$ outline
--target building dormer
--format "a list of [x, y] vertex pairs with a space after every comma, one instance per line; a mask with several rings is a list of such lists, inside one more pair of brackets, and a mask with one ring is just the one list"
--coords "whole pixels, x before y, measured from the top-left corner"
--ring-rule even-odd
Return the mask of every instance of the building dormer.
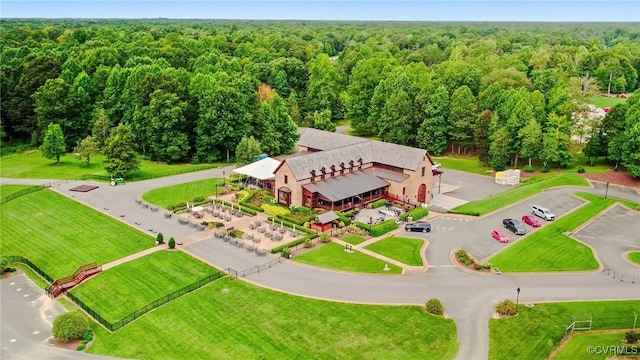
[[335, 175], [336, 169], [335, 165], [331, 165], [330, 170], [331, 168], [331, 177], [334, 177]]

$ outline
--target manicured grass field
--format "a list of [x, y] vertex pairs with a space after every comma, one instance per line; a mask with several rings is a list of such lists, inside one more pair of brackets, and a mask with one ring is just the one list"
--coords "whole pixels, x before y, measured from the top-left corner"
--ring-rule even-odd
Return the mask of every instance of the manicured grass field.
[[414, 238], [398, 237], [388, 237], [365, 246], [365, 249], [369, 250], [411, 266], [422, 266], [423, 262], [420, 253], [420, 249], [425, 244], [423, 240]]
[[[620, 342], [625, 339], [625, 331], [618, 332], [596, 333], [583, 333], [577, 332], [568, 340], [563, 349], [559, 351], [553, 359], [556, 360], [603, 360], [607, 358], [611, 358], [614, 354], [610, 351], [607, 355], [600, 351], [604, 351], [603, 347], [607, 347], [611, 346], [616, 347], [625, 346]], [[588, 354], [588, 348], [598, 345], [599, 354]], [[638, 344], [636, 344], [636, 349], [640, 349]], [[634, 349], [629, 344], [629, 350]], [[635, 350], [639, 352], [640, 350]]]
[[[539, 230], [516, 243], [489, 260], [490, 263], [504, 272], [570, 271], [587, 270], [593, 270], [597, 268], [598, 264], [590, 248], [583, 244], [563, 234], [563, 232], [572, 231], [604, 210], [618, 200], [609, 198], [605, 199], [597, 195], [585, 193], [577, 193], [577, 195], [589, 201], [586, 205], [554, 221], [547, 224]], [[626, 205], [634, 205], [625, 201]]]
[[474, 173], [482, 175], [486, 175], [492, 172], [492, 169], [487, 167], [482, 164], [477, 156], [463, 156], [447, 155], [449, 156], [436, 157], [432, 156], [433, 161], [436, 163], [440, 163], [444, 169], [449, 169], [462, 171]]
[[[565, 334], [565, 329], [574, 320], [584, 320], [593, 317], [592, 330], [621, 329], [632, 328], [634, 320], [634, 312], [640, 312], [640, 300], [630, 301], [576, 302], [568, 302], [537, 304], [532, 309], [520, 304], [518, 316], [502, 319], [489, 319], [490, 342], [489, 355], [490, 360], [537, 359], [546, 359], [552, 349], [558, 345]], [[586, 347], [582, 350], [586, 355]]]
[[346, 235], [341, 238], [341, 240], [342, 240], [353, 245], [357, 245], [367, 240], [359, 236], [355, 235]]
[[71, 291], [78, 298], [108, 321], [112, 323], [148, 304], [193, 283], [198, 280], [217, 272], [214, 268], [181, 251], [162, 250], [112, 268], [91, 278]]
[[54, 192], [50, 190], [41, 190], [15, 199], [0, 206], [0, 215], [2, 219], [2, 236], [0, 242], [0, 252], [4, 255], [20, 255], [28, 258], [54, 279], [69, 275], [80, 265], [92, 262], [103, 264], [137, 252], [153, 246], [155, 239], [112, 218]]
[[226, 278], [214, 282], [150, 313], [112, 334], [95, 325], [96, 340], [88, 352], [126, 358], [163, 359], [405, 359], [452, 359], [457, 351], [456, 327], [452, 320], [429, 315], [420, 306], [383, 306], [337, 303], [294, 296], [254, 286], [245, 282]]
[[[44, 158], [39, 150], [32, 150], [19, 154], [15, 154], [2, 157], [2, 166], [0, 170], [0, 176], [12, 178], [62, 179], [70, 179], [89, 174], [94, 175], [109, 175], [103, 168], [104, 155], [94, 155], [89, 166], [85, 166], [72, 154], [66, 154], [60, 158], [60, 164], [55, 165], [55, 162]], [[169, 165], [165, 163], [142, 160], [140, 165], [140, 169], [131, 176], [131, 180], [143, 179], [160, 175], [201, 170], [216, 167], [214, 164], [201, 164], [197, 165], [187, 164], [175, 164]]]
[[166, 208], [182, 203], [193, 201], [198, 197], [205, 198], [214, 195], [216, 191], [216, 184], [218, 184], [217, 189], [218, 193], [223, 191], [222, 182], [223, 184], [223, 179], [217, 178], [212, 178], [154, 189], [141, 195], [144, 201]]
[[590, 99], [590, 103], [600, 108], [611, 107], [612, 107], [627, 100], [625, 99], [613, 97], [599, 96], [597, 97], [593, 97]]
[[468, 202], [451, 210], [452, 213], [466, 214], [480, 216], [499, 209], [534, 195], [545, 189], [560, 186], [588, 186], [588, 182], [577, 174], [565, 173], [559, 174], [551, 174], [539, 175], [532, 178], [527, 182], [516, 187], [491, 197], [485, 199]]
[[30, 185], [0, 185], [0, 199], [1, 199], [11, 194], [16, 193], [20, 191], [34, 186]]
[[347, 253], [342, 245], [334, 243], [330, 243], [318, 248], [298, 256], [293, 257], [294, 261], [306, 264], [338, 270], [351, 272], [370, 273], [401, 274], [401, 268], [391, 264], [388, 264], [389, 271], [384, 271], [385, 262], [376, 258], [366, 255], [354, 250], [354, 253]]
[[628, 259], [634, 263], [638, 265], [640, 265], [640, 251], [636, 251], [628, 253]]

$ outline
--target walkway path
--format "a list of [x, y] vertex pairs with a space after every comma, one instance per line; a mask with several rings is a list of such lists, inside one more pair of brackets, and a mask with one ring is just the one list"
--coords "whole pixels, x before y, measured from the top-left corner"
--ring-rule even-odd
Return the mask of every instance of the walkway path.
[[[515, 288], [521, 288], [520, 302], [568, 300], [622, 299], [637, 299], [640, 294], [640, 281], [635, 283], [614, 279], [605, 272], [577, 274], [572, 273], [490, 276], [472, 274], [450, 266], [449, 253], [456, 239], [477, 239], [480, 232], [503, 214], [497, 213], [457, 227], [446, 222], [455, 220], [433, 220], [442, 229], [426, 235], [430, 240], [428, 256], [429, 263], [435, 265], [427, 271], [403, 276], [351, 274], [298, 265], [291, 261], [285, 261], [264, 272], [251, 275], [246, 281], [276, 290], [299, 295], [336, 301], [385, 304], [423, 304], [428, 298], [437, 297], [442, 301], [446, 311], [457, 323], [460, 346], [456, 359], [487, 359], [489, 338], [487, 322], [496, 303], [506, 298], [515, 298]], [[112, 187], [100, 183], [100, 189], [75, 195], [75, 199], [139, 228], [144, 232], [147, 226], [163, 231], [165, 237], [190, 238], [195, 240], [184, 245], [183, 249], [219, 268], [242, 269], [264, 263], [269, 260], [204, 235], [196, 235], [195, 230], [178, 224], [175, 219], [164, 219], [161, 212], [153, 213], [135, 204], [134, 199], [149, 189], [206, 178], [222, 176], [221, 168]], [[586, 191], [604, 195], [604, 186], [596, 184], [594, 188], [560, 188], [541, 193], [529, 201], [541, 198], [558, 201], [559, 207], [576, 191]], [[638, 191], [610, 186], [607, 195], [640, 202]], [[475, 242], [476, 251], [491, 253], [492, 249], [480, 244], [495, 244], [484, 240]], [[68, 183], [53, 188], [70, 196], [68, 189], [78, 183]], [[521, 203], [508, 208], [503, 211], [519, 212], [527, 204]], [[608, 265], [614, 269], [625, 261], [621, 260]], [[597, 243], [593, 246], [598, 251], [607, 244]], [[449, 227], [460, 228], [459, 233], [448, 231]], [[142, 225], [136, 225], [134, 219], [144, 220]], [[634, 234], [640, 233], [640, 228], [631, 228]], [[638, 240], [629, 245], [640, 248]], [[447, 232], [451, 236], [438, 238]]]

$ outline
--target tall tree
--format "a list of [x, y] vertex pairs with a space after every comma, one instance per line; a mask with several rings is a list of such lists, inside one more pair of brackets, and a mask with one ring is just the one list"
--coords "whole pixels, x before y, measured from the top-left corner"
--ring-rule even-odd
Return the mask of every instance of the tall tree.
[[47, 128], [41, 148], [42, 154], [45, 158], [56, 161], [56, 164], [59, 164], [60, 158], [66, 151], [66, 146], [65, 137], [61, 128], [59, 124], [50, 123]]
[[112, 131], [103, 150], [105, 158], [104, 165], [106, 171], [113, 176], [118, 177], [124, 177], [128, 176], [139, 169], [140, 161], [136, 152], [136, 140], [130, 125], [121, 123], [115, 128]]
[[288, 113], [285, 101], [275, 93], [270, 99], [265, 99], [260, 105], [256, 121], [255, 133], [258, 135], [263, 148], [263, 151], [273, 156], [282, 154], [291, 151], [299, 137], [296, 124], [293, 121]]
[[347, 89], [348, 98], [347, 109], [348, 109], [347, 116], [351, 121], [351, 125], [360, 135], [373, 135], [373, 125], [368, 122], [369, 118], [370, 104], [372, 98], [376, 87], [385, 75], [385, 68], [390, 62], [385, 58], [373, 58], [359, 61], [353, 69]]
[[[513, 166], [517, 167], [523, 140], [521, 131], [529, 122], [533, 117], [533, 111], [528, 97], [528, 93], [524, 92], [517, 103], [512, 112], [510, 117], [507, 120], [507, 127], [513, 139], [512, 145], [513, 147], [514, 161]], [[527, 136], [527, 133], [523, 134]]]
[[92, 155], [99, 153], [97, 149], [96, 145], [92, 137], [93, 136], [88, 136], [84, 139], [75, 147], [74, 152], [77, 158], [86, 166], [90, 165], [90, 160]]
[[627, 126], [624, 132], [624, 136], [622, 146], [621, 162], [627, 168], [632, 176], [637, 178], [640, 177], [640, 100], [630, 107], [626, 114], [626, 118]]
[[316, 111], [330, 110], [333, 114], [337, 113], [337, 108], [339, 89], [338, 90], [339, 78], [333, 63], [327, 54], [320, 53], [309, 63], [309, 84], [306, 101], [308, 113]]
[[[449, 114], [449, 96], [446, 87], [441, 85], [437, 87], [429, 99], [424, 111], [424, 119], [418, 130], [417, 142], [420, 147], [426, 149], [434, 155], [442, 155], [446, 149], [448, 138], [448, 131], [447, 118]], [[426, 92], [422, 91], [417, 97], [425, 96]]]
[[537, 157], [539, 154], [542, 143], [542, 130], [540, 125], [535, 118], [531, 118], [526, 126], [519, 131], [518, 136], [521, 142], [520, 151], [522, 156], [528, 158], [528, 164], [530, 168], [532, 165], [532, 158]]
[[184, 115], [186, 103], [179, 100], [176, 94], [164, 92], [163, 90], [156, 90], [151, 95], [151, 102], [142, 115], [147, 117], [148, 128], [146, 136], [149, 142], [150, 153], [153, 157], [170, 163], [185, 158], [190, 148], [189, 140], [186, 128], [186, 120]]
[[255, 161], [257, 156], [262, 154], [262, 147], [261, 143], [252, 136], [246, 137], [246, 136], [241, 139], [236, 148], [236, 161], [242, 165], [251, 163]]
[[505, 126], [501, 126], [493, 132], [490, 138], [491, 141], [489, 151], [489, 162], [493, 169], [500, 171], [505, 169], [508, 165], [510, 161], [512, 148], [511, 142], [512, 140], [508, 130]]
[[452, 142], [458, 145], [458, 153], [462, 147], [465, 153], [467, 148], [473, 144], [473, 134], [477, 112], [476, 99], [468, 86], [464, 85], [455, 90], [451, 97], [449, 120], [449, 136]]
[[317, 129], [333, 132], [336, 130], [336, 125], [331, 120], [331, 114], [329, 110], [325, 110], [321, 112], [317, 111], [313, 113], [313, 127]]
[[487, 163], [490, 146], [489, 133], [490, 126], [493, 116], [497, 116], [490, 110], [483, 110], [478, 117], [475, 122], [475, 126], [473, 135], [474, 141], [474, 146], [478, 154], [479, 160], [483, 162], [483, 163]]
[[111, 123], [104, 109], [99, 107], [94, 110], [93, 114], [93, 118], [92, 137], [96, 147], [98, 150], [102, 149], [105, 145], [110, 133], [111, 129]]

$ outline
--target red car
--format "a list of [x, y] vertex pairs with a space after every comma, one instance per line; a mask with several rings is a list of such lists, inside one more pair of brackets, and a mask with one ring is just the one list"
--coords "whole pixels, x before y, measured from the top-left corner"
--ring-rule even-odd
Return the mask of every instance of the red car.
[[494, 229], [492, 232], [492, 237], [502, 243], [508, 243], [509, 241], [509, 239], [507, 235], [500, 229]]
[[523, 222], [533, 227], [540, 227], [541, 225], [539, 221], [532, 215], [530, 215], [526, 214], [528, 215], [523, 215], [521, 219], [522, 219]]

